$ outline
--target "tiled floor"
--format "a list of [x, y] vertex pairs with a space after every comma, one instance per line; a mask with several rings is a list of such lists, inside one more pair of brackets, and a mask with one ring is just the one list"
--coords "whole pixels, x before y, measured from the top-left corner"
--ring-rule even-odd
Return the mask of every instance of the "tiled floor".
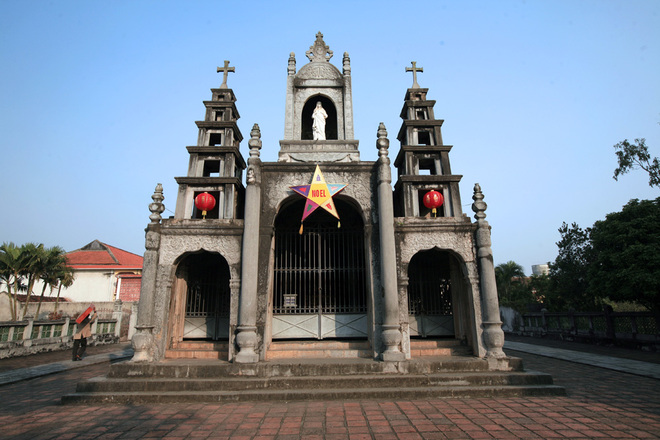
[[146, 439], [151, 438], [192, 439], [425, 439], [548, 439], [561, 438], [584, 439], [619, 439], [660, 438], [660, 380], [653, 379], [555, 359], [511, 351], [509, 354], [524, 358], [526, 368], [551, 373], [556, 383], [567, 387], [568, 397], [537, 398], [440, 400], [434, 399], [377, 401], [255, 402], [246, 403], [145, 405], [136, 406], [63, 406], [58, 403], [60, 395], [73, 391], [77, 382], [85, 378], [102, 375], [107, 371], [107, 365], [96, 365], [0, 387], [0, 439]]

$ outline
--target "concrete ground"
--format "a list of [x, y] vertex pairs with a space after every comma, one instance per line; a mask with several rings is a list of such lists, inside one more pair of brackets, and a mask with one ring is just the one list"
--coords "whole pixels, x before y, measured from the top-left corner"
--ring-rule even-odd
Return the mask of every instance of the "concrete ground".
[[[653, 378], [660, 369], [660, 355], [618, 348], [510, 337], [505, 348], [507, 354], [523, 358], [526, 369], [552, 373], [556, 383], [567, 388], [567, 396], [547, 398], [376, 400], [292, 402], [263, 402], [196, 404], [67, 406], [60, 405], [60, 396], [74, 391], [77, 381], [106, 374], [110, 360], [120, 358], [126, 347], [91, 347], [88, 358], [80, 362], [70, 362], [68, 353], [51, 353], [23, 358], [0, 360], [0, 379], [20, 371], [32, 371], [34, 379], [22, 378], [0, 386], [0, 439], [183, 439], [187, 438], [212, 439], [497, 439], [639, 439], [660, 438], [660, 380]], [[634, 374], [615, 370], [628, 363], [636, 366]], [[58, 373], [43, 365], [59, 364], [62, 368]]]

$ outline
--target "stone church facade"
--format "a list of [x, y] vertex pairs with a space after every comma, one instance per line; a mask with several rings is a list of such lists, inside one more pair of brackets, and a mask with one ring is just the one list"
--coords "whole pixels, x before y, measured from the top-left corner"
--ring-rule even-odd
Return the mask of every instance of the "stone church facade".
[[[161, 219], [164, 209], [162, 187], [155, 188], [147, 230], [137, 331], [133, 339], [135, 362], [157, 362], [169, 358], [190, 359], [210, 357], [236, 363], [258, 363], [281, 357], [363, 357], [383, 361], [401, 361], [425, 355], [423, 342], [453, 342], [478, 357], [488, 359], [492, 369], [508, 369], [504, 352], [488, 224], [481, 189], [476, 184], [472, 198], [476, 222], [463, 213], [459, 188], [460, 175], [452, 174], [449, 156], [452, 146], [442, 143], [442, 120], [435, 118], [434, 103], [415, 79], [419, 70], [413, 62], [414, 85], [406, 90], [397, 139], [400, 145], [392, 163], [388, 132], [382, 123], [377, 130], [378, 161], [362, 161], [354, 134], [350, 58], [344, 53], [340, 70], [329, 61], [333, 54], [319, 33], [306, 55], [310, 61], [297, 70], [295, 54], [289, 56], [286, 83], [285, 128], [277, 162], [262, 162], [259, 125], [254, 124], [248, 141], [249, 155], [246, 163], [239, 149], [243, 137], [236, 122], [239, 118], [234, 91], [227, 86], [228, 62], [223, 69], [224, 81], [205, 104], [205, 121], [198, 121], [198, 145], [188, 147], [189, 164], [187, 176], [175, 178], [179, 186], [174, 218]], [[205, 214], [196, 209], [194, 198], [206, 191], [216, 199], [216, 206]], [[440, 193], [445, 201], [434, 214], [423, 202], [424, 195], [433, 190]], [[322, 107], [326, 115], [321, 139], [314, 124], [316, 107]], [[395, 182], [392, 177], [392, 164], [397, 172]]]

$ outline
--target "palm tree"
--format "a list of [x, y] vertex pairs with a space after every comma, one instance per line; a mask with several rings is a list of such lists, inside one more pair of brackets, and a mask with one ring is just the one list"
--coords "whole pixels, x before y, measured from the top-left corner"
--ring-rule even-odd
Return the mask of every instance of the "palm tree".
[[508, 261], [508, 262], [497, 265], [495, 270], [497, 289], [501, 298], [506, 298], [508, 299], [511, 292], [511, 288], [513, 283], [525, 278], [524, 270], [522, 266], [513, 261]]
[[60, 295], [62, 287], [68, 288], [73, 284], [74, 280], [74, 272], [72, 267], [64, 265], [61, 269], [57, 276], [59, 284], [58, 287], [58, 291], [55, 305], [54, 312], [57, 312]]
[[45, 271], [46, 257], [46, 252], [43, 244], [36, 245], [33, 243], [27, 243], [21, 247], [21, 252], [24, 256], [26, 263], [25, 269], [23, 275], [27, 276], [28, 282], [26, 296], [26, 301], [24, 305], [22, 319], [26, 317], [32, 291], [36, 280], [40, 278], [42, 273]]
[[59, 246], [55, 246], [50, 248], [46, 249], [43, 261], [43, 269], [39, 275], [39, 277], [43, 283], [41, 294], [35, 316], [38, 318], [46, 287], [50, 286], [52, 291], [54, 287], [58, 282], [58, 276], [62, 269], [62, 268], [66, 266], [65, 250]]
[[10, 300], [11, 317], [12, 321], [16, 321], [18, 317], [18, 300], [17, 296], [19, 291], [24, 289], [22, 282], [22, 278], [27, 268], [27, 262], [23, 251], [23, 246], [19, 247], [12, 242], [4, 242], [0, 248], [0, 279], [4, 282], [7, 287], [7, 291], [3, 292], [9, 296]]

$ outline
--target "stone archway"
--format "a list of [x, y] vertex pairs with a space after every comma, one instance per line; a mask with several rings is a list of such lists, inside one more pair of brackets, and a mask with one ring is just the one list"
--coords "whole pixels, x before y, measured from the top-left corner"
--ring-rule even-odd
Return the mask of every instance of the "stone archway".
[[275, 234], [271, 333], [273, 339], [315, 339], [368, 338], [367, 320], [368, 299], [367, 290], [367, 270], [364, 239], [364, 223], [359, 213], [346, 201], [334, 198], [335, 206], [341, 218], [339, 227], [337, 219], [319, 208], [305, 220], [302, 234], [300, 234], [300, 220], [305, 204], [303, 198], [283, 207], [275, 219]]
[[321, 95], [314, 95], [307, 100], [303, 108], [301, 115], [301, 140], [313, 140], [312, 119], [312, 115], [317, 102], [320, 101], [328, 116], [326, 120], [326, 140], [338, 140], [337, 110], [332, 100], [325, 96]]
[[173, 287], [173, 294], [171, 308], [170, 332], [171, 348], [176, 348], [177, 344], [185, 340], [210, 341], [217, 341], [228, 340], [230, 332], [229, 326], [231, 293], [229, 284], [230, 274], [228, 263], [220, 254], [203, 251], [186, 255], [182, 258], [177, 267]]
[[410, 337], [452, 337], [456, 335], [454, 318], [455, 312], [455, 291], [459, 287], [460, 279], [457, 275], [458, 269], [456, 259], [449, 252], [436, 249], [431, 249], [418, 252], [412, 258], [408, 266], [408, 306]]

